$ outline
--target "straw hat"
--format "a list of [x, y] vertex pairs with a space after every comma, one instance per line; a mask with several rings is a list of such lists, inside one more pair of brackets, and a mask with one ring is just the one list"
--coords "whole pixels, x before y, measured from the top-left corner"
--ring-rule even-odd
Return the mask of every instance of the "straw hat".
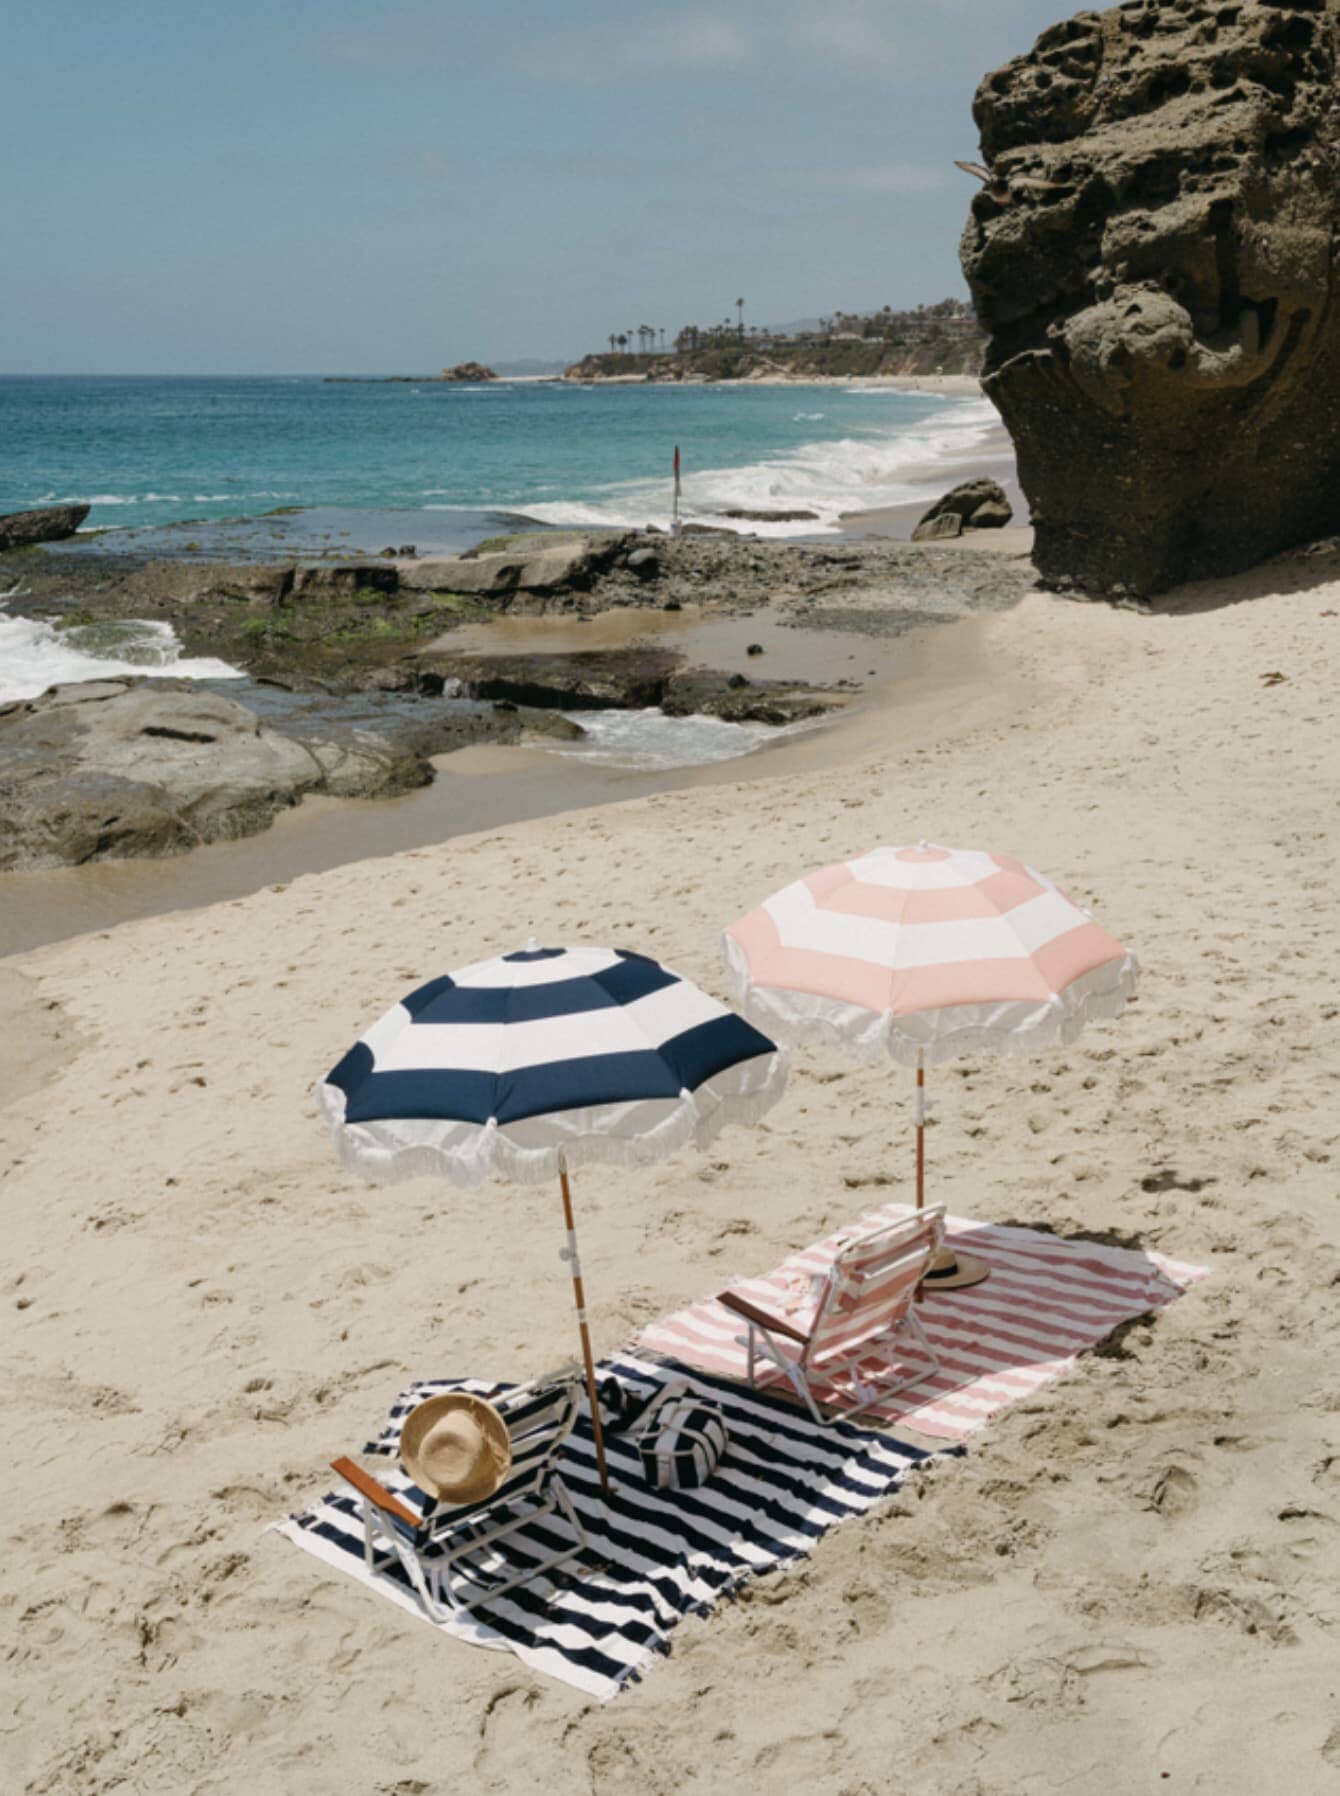
[[990, 1269], [986, 1262], [975, 1256], [948, 1249], [936, 1259], [921, 1281], [923, 1289], [928, 1291], [966, 1288], [982, 1282], [988, 1277]]
[[400, 1441], [400, 1457], [405, 1470], [421, 1490], [440, 1500], [455, 1504], [481, 1501], [492, 1495], [504, 1481], [511, 1464], [511, 1442], [506, 1423], [496, 1409], [484, 1399], [462, 1392], [449, 1392], [429, 1398], [418, 1405], [404, 1421]]

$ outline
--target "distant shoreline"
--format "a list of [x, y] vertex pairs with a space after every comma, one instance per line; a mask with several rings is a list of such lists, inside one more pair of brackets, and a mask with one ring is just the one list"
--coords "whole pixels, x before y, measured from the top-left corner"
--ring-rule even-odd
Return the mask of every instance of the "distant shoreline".
[[[490, 385], [549, 384], [560, 386], [626, 386], [679, 390], [686, 386], [706, 385], [735, 387], [882, 388], [956, 396], [972, 396], [982, 391], [980, 378], [974, 374], [914, 375], [848, 375], [776, 374], [735, 377], [696, 376], [685, 382], [659, 380], [643, 373], [580, 376], [557, 374], [496, 375]], [[441, 375], [341, 376], [315, 376], [324, 384], [355, 385], [472, 385], [470, 381], [444, 380]]]
[[565, 376], [559, 384], [574, 386], [624, 386], [682, 391], [684, 387], [703, 386], [746, 388], [776, 387], [888, 389], [956, 396], [974, 396], [982, 392], [981, 379], [975, 374], [909, 375], [794, 375], [778, 374], [738, 377], [697, 376], [691, 380], [671, 382], [654, 379], [645, 374], [596, 375], [588, 377]]

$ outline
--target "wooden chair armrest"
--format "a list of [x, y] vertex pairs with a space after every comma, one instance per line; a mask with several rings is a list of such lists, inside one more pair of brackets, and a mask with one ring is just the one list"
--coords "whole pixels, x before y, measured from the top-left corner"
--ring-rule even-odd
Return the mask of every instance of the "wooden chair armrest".
[[792, 1324], [762, 1309], [728, 1289], [718, 1294], [717, 1301], [732, 1312], [770, 1332], [784, 1336], [798, 1343], [804, 1343], [809, 1337], [807, 1332], [798, 1329]]
[[415, 1529], [423, 1526], [423, 1518], [416, 1514], [349, 1458], [343, 1457], [331, 1462], [331, 1468], [378, 1508]]

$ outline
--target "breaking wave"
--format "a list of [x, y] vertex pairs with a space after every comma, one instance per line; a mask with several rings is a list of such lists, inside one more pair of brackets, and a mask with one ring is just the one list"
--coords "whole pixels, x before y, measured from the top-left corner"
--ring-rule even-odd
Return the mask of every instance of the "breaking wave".
[[778, 728], [759, 723], [733, 723], [705, 715], [673, 717], [656, 708], [629, 710], [574, 711], [566, 714], [586, 731], [583, 741], [562, 747], [553, 747], [551, 752], [615, 767], [644, 770], [659, 770], [714, 763], [743, 756], [783, 735], [812, 727], [809, 723]]
[[198, 679], [242, 678], [241, 672], [219, 659], [182, 657], [180, 644], [169, 624], [150, 620], [122, 620], [94, 623], [58, 631], [48, 622], [17, 617], [0, 617], [0, 702], [34, 697], [52, 685], [130, 674]]
[[[999, 417], [986, 399], [948, 400], [934, 417], [892, 429], [869, 427], [837, 440], [804, 444], [769, 459], [736, 468], [712, 468], [685, 473], [681, 514], [687, 521], [741, 528], [729, 511], [809, 511], [814, 518], [784, 522], [751, 520], [745, 527], [763, 537], [794, 537], [836, 531], [842, 514], [913, 502], [937, 495], [957, 466], [979, 456]], [[588, 499], [529, 502], [524, 509], [537, 520], [556, 526], [634, 528], [666, 524], [669, 505], [667, 480], [616, 482]], [[868, 389], [887, 397], [890, 389]]]

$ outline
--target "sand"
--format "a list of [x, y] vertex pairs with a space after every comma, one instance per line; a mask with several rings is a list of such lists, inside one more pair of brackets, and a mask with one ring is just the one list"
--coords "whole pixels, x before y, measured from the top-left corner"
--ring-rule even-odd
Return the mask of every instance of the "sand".
[[[303, 1793], [790, 1791], [995, 1796], [1156, 1791], [1323, 1791], [1340, 1779], [1336, 1654], [1340, 1504], [1340, 1258], [1336, 1237], [1339, 957], [1334, 918], [1340, 567], [1303, 558], [1140, 615], [1046, 598], [924, 638], [919, 698], [860, 717], [765, 771], [333, 869], [243, 899], [64, 942], [5, 963], [6, 1034], [24, 1073], [0, 1108], [9, 1297], [4, 1602], [7, 1641], [6, 1791]], [[877, 842], [922, 837], [1016, 851], [1080, 895], [1143, 958], [1144, 990], [1127, 1016], [1037, 1060], [970, 1062], [936, 1076], [931, 1192], [965, 1214], [1111, 1234], [1213, 1267], [1213, 1279], [1031, 1400], [871, 1519], [831, 1534], [808, 1565], [679, 1630], [671, 1658], [605, 1708], [494, 1655], [449, 1642], [296, 1551], [264, 1525], [328, 1485], [325, 1461], [360, 1444], [409, 1376], [534, 1374], [568, 1355], [571, 1328], [548, 1191], [451, 1195], [425, 1183], [374, 1193], [340, 1171], [318, 1122], [310, 1085], [393, 997], [430, 974], [526, 936], [637, 945], [720, 991], [716, 930], [796, 871]], [[648, 1173], [585, 1172], [576, 1186], [593, 1329], [604, 1350], [645, 1319], [782, 1254], [911, 1184], [909, 1078], [805, 1054], [769, 1122]]]

